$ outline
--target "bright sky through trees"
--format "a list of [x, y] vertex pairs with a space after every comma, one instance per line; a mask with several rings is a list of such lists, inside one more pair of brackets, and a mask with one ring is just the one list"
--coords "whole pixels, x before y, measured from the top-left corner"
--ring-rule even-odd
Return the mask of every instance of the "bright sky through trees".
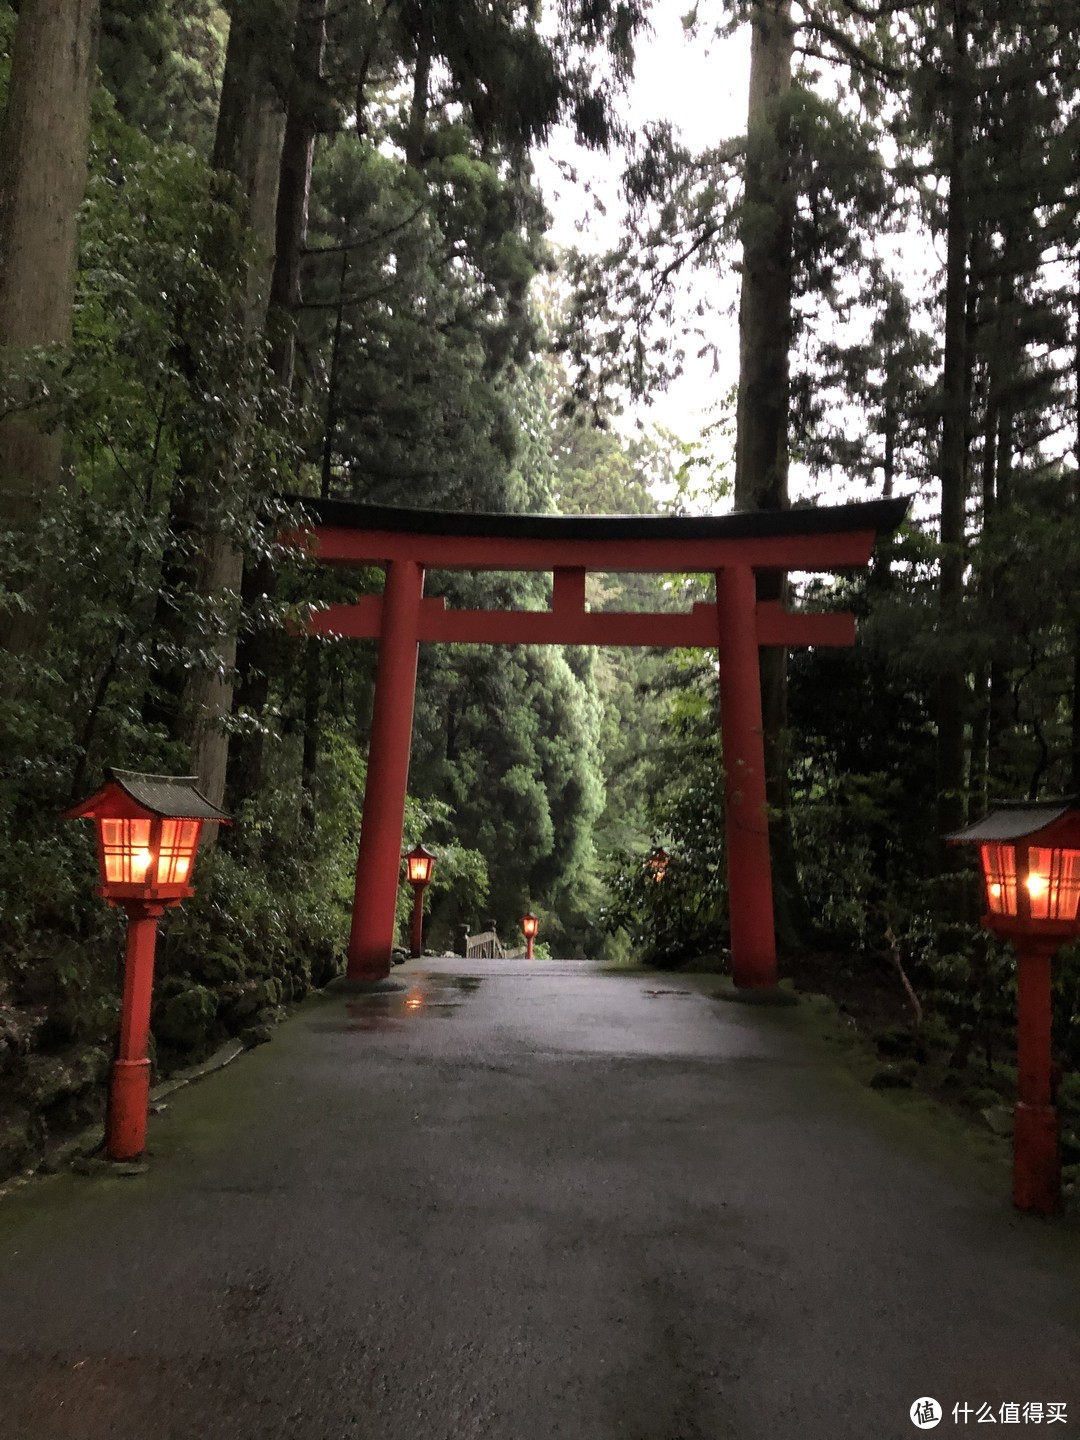
[[[634, 130], [650, 122], [669, 120], [680, 139], [691, 149], [701, 151], [745, 130], [749, 71], [749, 29], [745, 26], [728, 39], [691, 38], [686, 35], [678, 6], [658, 6], [651, 15], [651, 31], [637, 46], [634, 77], [619, 110]], [[552, 220], [549, 237], [555, 246], [601, 251], [618, 242], [623, 205], [619, 185], [624, 155], [590, 152], [575, 144], [570, 128], [561, 126], [547, 147], [536, 154], [536, 170]], [[737, 278], [733, 272], [724, 276], [694, 277], [685, 306], [688, 313], [699, 297], [708, 299], [717, 354], [699, 359], [688, 352], [684, 374], [665, 392], [654, 393], [649, 404], [629, 402], [620, 428], [663, 426], [685, 441], [693, 441], [715, 413], [709, 412], [736, 382], [738, 371]]]

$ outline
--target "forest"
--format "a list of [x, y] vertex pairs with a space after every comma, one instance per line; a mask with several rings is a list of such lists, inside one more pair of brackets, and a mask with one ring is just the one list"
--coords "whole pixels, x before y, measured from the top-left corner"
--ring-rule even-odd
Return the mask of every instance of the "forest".
[[[860, 635], [853, 650], [762, 651], [777, 930], [786, 974], [830, 994], [878, 1043], [881, 1084], [923, 1084], [976, 1112], [1014, 1093], [1015, 957], [979, 927], [980, 895], [969, 859], [941, 839], [1000, 799], [1080, 792], [1080, 38], [1067, 0], [822, 0], [704, 0], [681, 20], [694, 44], [743, 34], [751, 57], [743, 129], [701, 152], [681, 139], [678, 111], [630, 124], [623, 95], [661, 6], [628, 0], [0, 0], [0, 1177], [39, 1162], [54, 1138], [100, 1114], [118, 1007], [123, 919], [97, 899], [90, 829], [58, 818], [112, 767], [186, 775], [236, 819], [199, 854], [197, 894], [162, 925], [154, 999], [155, 1064], [163, 1073], [235, 1035], [253, 1035], [340, 970], [351, 902], [375, 663], [374, 645], [297, 635], [306, 606], [379, 590], [381, 573], [320, 570], [278, 544], [304, 496], [467, 511], [591, 514], [756, 510], [910, 495], [910, 519], [861, 576], [790, 576], [783, 589], [804, 606], [854, 610]], [[425, 646], [421, 647], [405, 841], [437, 852], [426, 939], [437, 951], [493, 924], [509, 940], [530, 908], [549, 953], [665, 967], [722, 965], [727, 944], [723, 783], [715, 659], [694, 652]], [[535, 157], [559, 133], [620, 175], [619, 238], [603, 253], [554, 247]], [[625, 411], [671, 384], [691, 355], [738, 349], [738, 380], [699, 434], [625, 424]], [[1068, 1165], [1080, 1163], [1080, 964], [1068, 950], [1055, 963], [1054, 1017]], [[605, 576], [589, 577], [593, 609], [686, 609], [711, 595], [703, 576]], [[438, 578], [449, 604], [537, 607], [550, 597], [544, 577], [454, 574]], [[708, 304], [727, 280], [738, 286], [737, 316]], [[644, 863], [654, 845], [670, 856], [662, 887]]]

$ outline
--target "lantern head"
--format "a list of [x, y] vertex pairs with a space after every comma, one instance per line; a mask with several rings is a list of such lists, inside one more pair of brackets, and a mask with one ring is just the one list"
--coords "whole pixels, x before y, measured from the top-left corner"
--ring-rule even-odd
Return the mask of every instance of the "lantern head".
[[1053, 801], [1000, 802], [983, 819], [945, 838], [951, 843], [979, 844], [986, 909], [983, 924], [1004, 934], [1042, 934], [1063, 939], [1080, 933], [1080, 805], [1071, 798]]
[[537, 936], [539, 928], [539, 918], [534, 914], [529, 911], [522, 919], [521, 924], [523, 933], [527, 939], [533, 939]]
[[667, 852], [661, 846], [656, 846], [650, 852], [646, 862], [646, 867], [656, 884], [662, 881], [666, 873], [670, 858]]
[[405, 856], [407, 871], [407, 876], [409, 883], [415, 886], [425, 886], [431, 881], [436, 855], [420, 843]]
[[64, 812], [64, 818], [89, 818], [95, 822], [102, 896], [111, 903], [128, 899], [174, 904], [194, 893], [190, 881], [203, 823], [208, 820], [231, 824], [228, 817], [196, 789], [196, 777], [170, 777], [113, 769], [106, 784], [86, 800]]

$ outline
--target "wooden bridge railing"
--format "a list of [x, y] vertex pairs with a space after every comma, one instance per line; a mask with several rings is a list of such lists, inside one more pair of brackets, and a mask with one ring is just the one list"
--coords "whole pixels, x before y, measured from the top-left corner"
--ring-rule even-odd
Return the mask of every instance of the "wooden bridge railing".
[[473, 935], [466, 933], [465, 939], [466, 959], [486, 958], [521, 958], [526, 952], [524, 948], [511, 950], [504, 947], [495, 931], [491, 930]]

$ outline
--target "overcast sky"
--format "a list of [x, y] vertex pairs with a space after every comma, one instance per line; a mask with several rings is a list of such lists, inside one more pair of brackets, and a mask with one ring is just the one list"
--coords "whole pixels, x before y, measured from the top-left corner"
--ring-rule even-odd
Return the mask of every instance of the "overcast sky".
[[[668, 119], [691, 149], [704, 149], [745, 130], [749, 71], [749, 29], [745, 27], [729, 40], [687, 39], [681, 23], [682, 6], [665, 3], [653, 7], [653, 30], [639, 39], [634, 79], [624, 105], [627, 117], [635, 127], [651, 120]], [[621, 209], [618, 181], [622, 163], [620, 155], [600, 156], [578, 148], [569, 133], [560, 132], [537, 158], [537, 173], [553, 222], [549, 235], [554, 244], [600, 251], [611, 246], [619, 236]], [[649, 406], [636, 407], [627, 419], [666, 426], [685, 440], [693, 440], [703, 427], [710, 402], [729, 388], [737, 378], [738, 337], [735, 316], [716, 315], [715, 326], [731, 332], [714, 337], [725, 363], [718, 374], [705, 362], [687, 361], [687, 373]], [[738, 296], [733, 277], [725, 287], [731, 293], [717, 297], [715, 281], [711, 282], [713, 303], [732, 304]], [[559, 161], [571, 165], [579, 174], [579, 184], [569, 183], [560, 169]], [[592, 194], [601, 196], [607, 215], [599, 214]]]

